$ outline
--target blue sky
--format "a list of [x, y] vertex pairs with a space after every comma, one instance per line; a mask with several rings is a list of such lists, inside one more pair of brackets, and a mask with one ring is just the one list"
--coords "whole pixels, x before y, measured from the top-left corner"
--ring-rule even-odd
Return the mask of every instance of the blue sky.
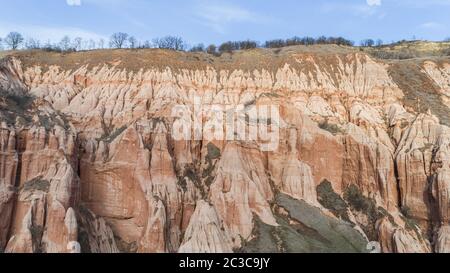
[[346, 37], [357, 42], [368, 37], [376, 39], [380, 38], [387, 42], [394, 40], [414, 38], [432, 40], [441, 40], [450, 36], [450, 0], [56, 0], [55, 0], [0, 0], [1, 13], [0, 22], [0, 36], [4, 37], [7, 32], [15, 30], [45, 41], [49, 39], [57, 41], [65, 34], [97, 39], [103, 38], [108, 39], [111, 33], [118, 31], [127, 32], [142, 40], [168, 35], [179, 35], [191, 44], [200, 43], [219, 43], [227, 40], [252, 39], [260, 41], [276, 38], [286, 38], [296, 35], [301, 36], [338, 35]]

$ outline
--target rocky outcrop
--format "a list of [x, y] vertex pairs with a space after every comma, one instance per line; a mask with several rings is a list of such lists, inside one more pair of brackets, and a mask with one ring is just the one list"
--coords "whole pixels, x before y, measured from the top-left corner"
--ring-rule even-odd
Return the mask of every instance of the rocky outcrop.
[[228, 143], [225, 148], [218, 164], [216, 177], [210, 188], [210, 197], [211, 202], [217, 210], [220, 217], [226, 227], [229, 231], [234, 247], [241, 247], [241, 237], [245, 240], [250, 238], [253, 227], [253, 213], [265, 223], [271, 225], [277, 225], [270, 208], [269, 201], [273, 199], [273, 193], [269, 183], [269, 179], [265, 171], [260, 151], [252, 147], [244, 147], [235, 143]]
[[197, 204], [196, 210], [192, 216], [188, 227], [184, 236], [183, 242], [179, 250], [180, 253], [232, 253], [232, 244], [225, 229], [222, 225], [216, 212], [214, 207], [206, 202], [207, 201], [200, 200]]
[[78, 230], [80, 246], [82, 253], [120, 253], [115, 241], [114, 235], [111, 229], [103, 218], [97, 216], [89, 210], [82, 206], [79, 209], [79, 214], [78, 218], [80, 219], [79, 230]]
[[16, 182], [16, 175], [18, 163], [18, 154], [16, 150], [16, 138], [15, 131], [7, 128], [2, 128], [1, 133], [0, 145], [1, 153], [0, 186], [0, 246], [4, 246], [7, 242], [7, 238], [11, 221], [11, 217], [14, 206], [14, 189]]
[[[84, 53], [71, 53], [72, 63], [52, 63], [52, 58], [38, 58], [44, 63], [31, 63], [34, 59], [20, 53], [2, 60], [0, 68], [0, 249], [9, 252], [142, 252], [228, 252], [260, 248], [284, 252], [291, 250], [326, 252], [364, 251], [364, 243], [377, 240], [383, 252], [448, 252], [450, 157], [450, 130], [447, 126], [449, 66], [446, 60], [421, 61], [419, 66], [404, 62], [384, 63], [360, 52], [305, 52], [295, 48], [291, 51], [261, 53], [261, 61], [253, 63], [247, 52], [214, 58], [208, 63], [173, 52], [157, 51], [141, 51], [137, 59], [135, 51], [119, 51], [118, 59], [110, 60], [106, 54], [99, 64], [85, 57]], [[278, 242], [284, 238], [299, 238], [298, 244]], [[340, 234], [357, 244], [357, 248], [339, 239]], [[412, 68], [415, 81], [409, 81], [405, 72]], [[332, 223], [341, 229], [331, 229], [323, 223]], [[307, 219], [312, 212], [320, 222]], [[265, 246], [266, 241], [276, 245]]]

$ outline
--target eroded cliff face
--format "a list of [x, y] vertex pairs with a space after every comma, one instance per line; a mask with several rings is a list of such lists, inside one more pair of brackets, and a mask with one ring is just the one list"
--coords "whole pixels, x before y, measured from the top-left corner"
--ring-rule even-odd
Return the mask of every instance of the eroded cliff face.
[[[382, 252], [450, 252], [450, 130], [449, 126], [450, 60], [383, 63], [358, 52], [334, 53], [309, 53], [293, 51], [277, 58], [276, 53], [253, 51], [247, 54], [269, 54], [273, 65], [250, 64], [247, 57], [229, 56], [230, 60], [202, 60], [203, 55], [192, 54], [192, 66], [186, 54], [152, 50], [138, 60], [154, 58], [162, 61], [159, 65], [132, 63], [134, 51], [121, 51], [110, 54], [115, 58], [96, 63], [79, 52], [60, 56], [60, 63], [31, 62], [28, 54], [5, 58], [0, 65], [1, 112], [0, 149], [0, 249], [6, 252], [211, 252], [251, 251], [296, 252], [367, 252], [368, 242], [378, 242]], [[244, 115], [231, 117], [233, 124], [242, 125], [248, 132], [266, 127], [279, 133], [274, 149], [266, 149], [263, 142], [221, 135], [211, 139], [209, 121], [219, 118], [210, 105], [222, 106], [220, 116], [235, 108], [254, 109], [265, 106], [276, 106], [280, 119], [252, 119]], [[201, 124], [190, 130], [190, 138], [173, 137], [180, 122]], [[411, 78], [402, 71], [413, 65], [420, 77]], [[182, 106], [183, 116], [174, 115], [173, 110]], [[183, 54], [183, 66], [173, 60], [182, 58], [176, 54]]]

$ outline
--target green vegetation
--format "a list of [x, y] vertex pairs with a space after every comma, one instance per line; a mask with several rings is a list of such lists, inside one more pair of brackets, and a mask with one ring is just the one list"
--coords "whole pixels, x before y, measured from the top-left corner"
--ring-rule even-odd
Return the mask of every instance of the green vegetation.
[[331, 182], [325, 180], [317, 187], [317, 191], [318, 199], [319, 203], [327, 209], [331, 211], [335, 216], [346, 221], [350, 222], [347, 210], [348, 207], [344, 200], [333, 190]]
[[87, 231], [82, 227], [80, 227], [78, 233], [78, 240], [80, 244], [82, 254], [83, 253], [91, 253], [91, 249], [89, 241], [89, 235]]
[[15, 124], [16, 120], [20, 120], [23, 125], [29, 124], [32, 120], [28, 112], [34, 100], [32, 96], [10, 94], [6, 91], [0, 89], [0, 118], [5, 121], [9, 124]]
[[23, 191], [34, 191], [36, 190], [48, 193], [48, 192], [50, 188], [50, 182], [46, 180], [43, 180], [42, 177], [37, 177], [32, 180], [25, 183], [23, 187]]
[[221, 152], [219, 148], [212, 143], [208, 143], [207, 147], [208, 155], [207, 153], [207, 158], [208, 160], [212, 160], [219, 159], [221, 155]]
[[378, 233], [375, 227], [378, 220], [379, 220], [387, 216], [392, 223], [394, 222], [393, 217], [384, 209], [380, 207], [377, 207], [376, 202], [372, 199], [364, 196], [360, 189], [355, 185], [350, 185], [345, 191], [344, 198], [349, 205], [354, 214], [362, 214], [366, 216], [368, 221], [367, 224], [363, 225], [360, 223], [361, 227], [364, 231], [370, 240], [376, 241], [378, 238]]
[[187, 185], [186, 178], [193, 182], [196, 187], [201, 188], [200, 185], [200, 181], [201, 181], [196, 171], [195, 166], [194, 164], [189, 164], [185, 166], [183, 171], [182, 176], [178, 177], [178, 184], [186, 193], [187, 189]]
[[326, 121], [319, 124], [319, 128], [322, 128], [320, 129], [325, 130], [333, 134], [333, 135], [337, 135], [343, 132], [339, 126], [338, 125], [329, 123], [329, 122], [327, 119]]
[[348, 213], [349, 208], [353, 214], [363, 216], [368, 220], [364, 223], [358, 223], [370, 240], [378, 240], [378, 233], [375, 227], [378, 220], [387, 217], [392, 224], [396, 226], [393, 216], [388, 213], [383, 207], [377, 207], [376, 202], [372, 199], [365, 196], [356, 185], [351, 185], [345, 189], [343, 198], [333, 191], [332, 185], [329, 181], [325, 180], [317, 187], [318, 200], [321, 205], [332, 212], [337, 217], [351, 223]]
[[[8, 94], [6, 97], [15, 103], [16, 106], [22, 109], [24, 109], [28, 108], [33, 101], [34, 99], [33, 97], [26, 95], [20, 95], [12, 94]], [[6, 91], [1, 91], [4, 92]]]
[[407, 206], [402, 206], [400, 210], [403, 215], [408, 218], [409, 216], [410, 218], [410, 215], [411, 209]]
[[383, 45], [375, 47], [366, 47], [361, 49], [367, 52], [374, 57], [379, 59], [396, 60], [403, 60], [419, 58], [428, 57], [437, 57], [448, 56], [450, 45], [449, 41], [440, 42], [418, 41], [408, 41], [404, 40], [391, 44], [387, 45]]
[[208, 143], [207, 146], [207, 154], [205, 158], [207, 166], [206, 167], [203, 172], [202, 177], [204, 180], [205, 178], [205, 184], [209, 186], [210, 185], [212, 184], [214, 180], [214, 176], [212, 174], [215, 168], [215, 161], [219, 159], [221, 156], [221, 152], [219, 148], [212, 143]]
[[266, 97], [279, 98], [280, 96], [279, 94], [275, 93], [267, 93], [269, 92], [261, 94], [261, 97]]
[[133, 242], [129, 243], [118, 237], [116, 235], [115, 240], [117, 247], [121, 253], [137, 253], [138, 248], [138, 244], [137, 242]]
[[391, 77], [404, 93], [403, 102], [405, 106], [413, 109], [419, 113], [426, 113], [430, 111], [439, 118], [441, 123], [447, 126], [450, 126], [450, 116], [448, 113], [448, 108], [442, 101], [440, 93], [440, 87], [425, 73], [423, 73], [422, 62], [413, 60], [409, 61], [405, 61], [394, 63], [390, 66], [388, 70]]
[[344, 194], [344, 199], [349, 203], [352, 208], [359, 212], [362, 212], [367, 215], [373, 218], [377, 218], [377, 208], [375, 203], [374, 200], [365, 197], [356, 185], [350, 185], [346, 190]]
[[112, 132], [110, 134], [106, 134], [99, 139], [97, 140], [102, 141], [103, 141], [107, 143], [111, 143], [127, 129], [127, 126], [123, 126], [119, 128], [117, 128]]
[[405, 227], [407, 230], [414, 231], [418, 237], [419, 238], [423, 238], [421, 231], [418, 228], [418, 224], [414, 218], [413, 220], [413, 217], [411, 213], [411, 208], [410, 208], [407, 206], [402, 206], [400, 210], [403, 215], [401, 217], [405, 222]]
[[383, 217], [387, 217], [390, 222], [393, 226], [397, 226], [397, 223], [396, 225], [395, 220], [393, 216], [387, 211], [384, 208], [380, 207], [379, 206], [378, 211], [380, 216]]
[[44, 232], [44, 228], [42, 226], [38, 226], [32, 225], [29, 230], [32, 236], [33, 245], [35, 246], [35, 253], [40, 253], [42, 252], [41, 248], [40, 244], [41, 246], [42, 237]]

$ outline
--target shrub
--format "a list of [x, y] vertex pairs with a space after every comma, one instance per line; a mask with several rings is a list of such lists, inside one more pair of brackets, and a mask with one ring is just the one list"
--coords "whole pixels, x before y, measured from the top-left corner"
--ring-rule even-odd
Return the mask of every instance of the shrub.
[[195, 46], [193, 46], [190, 50], [190, 52], [204, 52], [205, 50], [205, 48], [203, 44], [199, 44]]
[[210, 45], [206, 48], [206, 51], [208, 54], [217, 55], [217, 49], [216, 45], [212, 44]]
[[352, 184], [346, 190], [344, 194], [344, 199], [348, 201], [351, 206], [357, 211], [365, 213], [367, 215], [371, 216], [372, 218], [376, 218], [377, 216], [377, 209], [374, 201], [364, 196], [357, 186]]
[[108, 135], [106, 134], [99, 139], [99, 141], [103, 141], [107, 143], [111, 143], [112, 142], [119, 136], [127, 129], [127, 126], [123, 126], [119, 128], [117, 128], [112, 132]]
[[224, 43], [219, 46], [218, 51], [221, 53], [231, 53], [235, 50], [239, 50], [239, 44], [240, 43], [236, 42], [229, 41]]
[[208, 155], [207, 153], [207, 158], [213, 160], [220, 158], [221, 154], [221, 152], [219, 148], [212, 143], [208, 143], [207, 147]]
[[327, 121], [324, 122], [319, 124], [319, 127], [323, 130], [325, 130], [333, 134], [334, 135], [338, 135], [336, 134], [342, 133], [342, 131], [338, 125], [334, 124], [330, 124], [327, 119]]
[[411, 210], [408, 206], [402, 206], [401, 208], [401, 212], [404, 216], [408, 218], [409, 216], [410, 218], [410, 214]]
[[333, 190], [332, 185], [328, 180], [324, 180], [317, 188], [317, 192], [318, 198], [319, 203], [327, 209], [331, 211], [335, 216], [347, 221], [350, 222], [347, 212], [348, 207], [344, 200]]
[[42, 177], [38, 177], [25, 183], [23, 187], [23, 191], [32, 191], [37, 190], [42, 191], [47, 193], [49, 191], [50, 187], [50, 182], [46, 180], [43, 180]]
[[239, 42], [239, 46], [241, 50], [245, 50], [254, 49], [258, 47], [258, 42], [249, 40], [245, 40], [247, 41], [241, 41]]
[[370, 240], [377, 241], [378, 239], [378, 233], [376, 229], [376, 224], [378, 220], [388, 216], [389, 221], [393, 221], [392, 216], [386, 211], [377, 207], [375, 202], [372, 198], [365, 197], [357, 186], [352, 184], [345, 190], [344, 194], [344, 198], [349, 205], [353, 212], [358, 212], [363, 214], [367, 216], [368, 222], [360, 223], [361, 227]]
[[443, 53], [444, 56], [450, 56], [450, 48], [446, 49], [445, 49]]
[[265, 42], [264, 47], [267, 48], [281, 48], [286, 46], [286, 42], [284, 40], [280, 39], [275, 39], [277, 40], [270, 40]]

